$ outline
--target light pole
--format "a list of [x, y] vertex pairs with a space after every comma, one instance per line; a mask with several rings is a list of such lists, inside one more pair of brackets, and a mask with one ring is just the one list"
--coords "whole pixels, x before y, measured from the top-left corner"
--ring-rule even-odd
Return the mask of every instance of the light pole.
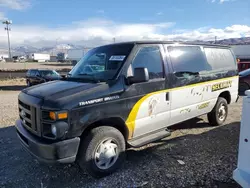
[[13, 23], [12, 22], [11, 20], [8, 20], [1, 22], [6, 25], [5, 30], [7, 31], [8, 41], [9, 54], [9, 58], [11, 58], [10, 42], [9, 31], [11, 30], [9, 25]]

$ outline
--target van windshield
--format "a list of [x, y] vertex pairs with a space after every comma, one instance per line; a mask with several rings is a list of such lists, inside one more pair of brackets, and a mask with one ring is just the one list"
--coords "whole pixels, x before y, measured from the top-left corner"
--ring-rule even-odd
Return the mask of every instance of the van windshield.
[[135, 44], [129, 43], [131, 44], [115, 44], [98, 47], [88, 51], [69, 73], [69, 78], [87, 79], [99, 81], [105, 81], [113, 79], [117, 74], [126, 60], [132, 49], [134, 45]]

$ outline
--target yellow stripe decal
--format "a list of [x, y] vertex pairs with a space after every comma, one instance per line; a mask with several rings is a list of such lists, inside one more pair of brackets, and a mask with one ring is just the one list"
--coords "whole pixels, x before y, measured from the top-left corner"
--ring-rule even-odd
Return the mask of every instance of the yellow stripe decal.
[[150, 93], [147, 94], [143, 97], [137, 102], [136, 103], [133, 107], [126, 121], [126, 125], [129, 131], [129, 139], [131, 139], [133, 135], [135, 127], [135, 122], [137, 115], [138, 112], [141, 105], [146, 99], [155, 94], [157, 94], [167, 92], [174, 91], [186, 88], [189, 88], [202, 85], [218, 82], [235, 78], [237, 78], [240, 76], [234, 76], [232, 77], [219, 79], [217, 80], [208, 81], [200, 83], [193, 84], [191, 85], [183, 86], [175, 88], [163, 90], [158, 91]]

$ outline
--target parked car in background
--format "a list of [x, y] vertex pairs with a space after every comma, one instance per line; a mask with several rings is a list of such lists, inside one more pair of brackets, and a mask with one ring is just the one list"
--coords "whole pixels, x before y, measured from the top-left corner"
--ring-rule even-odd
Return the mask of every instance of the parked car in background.
[[54, 70], [44, 69], [29, 69], [26, 75], [26, 80], [27, 86], [31, 86], [34, 85], [39, 84], [50, 81], [61, 79], [62, 77], [59, 73]]
[[249, 89], [250, 89], [250, 68], [247, 69], [240, 72], [239, 73], [239, 92], [242, 93]]
[[250, 68], [250, 59], [241, 59], [240, 61], [239, 59], [238, 65], [238, 69], [239, 71], [243, 71]]

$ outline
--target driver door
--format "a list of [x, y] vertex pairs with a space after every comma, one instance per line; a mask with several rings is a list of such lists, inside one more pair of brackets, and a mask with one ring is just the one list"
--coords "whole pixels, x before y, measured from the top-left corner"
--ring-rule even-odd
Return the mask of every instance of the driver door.
[[162, 56], [162, 54], [164, 51], [161, 45], [154, 44], [156, 45], [139, 45], [131, 64], [130, 69], [134, 70], [135, 68], [142, 67], [147, 68], [149, 73], [149, 82], [135, 83], [128, 87], [128, 92], [135, 96], [131, 96], [130, 105], [133, 106], [128, 118], [126, 122], [132, 133], [133, 131], [133, 138], [134, 138], [156, 131], [161, 129], [167, 126], [170, 118], [170, 108], [169, 93], [164, 91], [166, 89], [166, 85], [164, 63]]

